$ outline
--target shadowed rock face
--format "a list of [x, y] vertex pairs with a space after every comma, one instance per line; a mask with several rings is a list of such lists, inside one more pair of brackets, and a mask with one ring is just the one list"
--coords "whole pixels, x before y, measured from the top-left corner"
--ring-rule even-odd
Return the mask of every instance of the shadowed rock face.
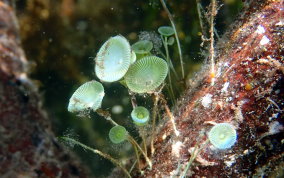
[[37, 88], [30, 80], [27, 76], [27, 62], [24, 54], [21, 48], [19, 39], [17, 22], [12, 7], [8, 5], [10, 1], [0, 1], [0, 173], [1, 177], [60, 177], [87, 177], [82, 169], [74, 159], [57, 142], [50, 128], [50, 121], [41, 107], [40, 97], [37, 92]]

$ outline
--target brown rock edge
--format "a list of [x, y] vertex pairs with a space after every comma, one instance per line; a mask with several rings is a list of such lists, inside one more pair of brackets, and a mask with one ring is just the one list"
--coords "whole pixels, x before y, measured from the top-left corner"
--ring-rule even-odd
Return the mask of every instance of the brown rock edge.
[[22, 50], [19, 37], [17, 21], [10, 1], [0, 0], [0, 177], [14, 177], [12, 178], [21, 177], [87, 177], [82, 168], [65, 149], [60, 146], [51, 130], [49, 121], [46, 114], [42, 109], [39, 94], [38, 96], [37, 88], [30, 80], [27, 76], [27, 69], [28, 63]]

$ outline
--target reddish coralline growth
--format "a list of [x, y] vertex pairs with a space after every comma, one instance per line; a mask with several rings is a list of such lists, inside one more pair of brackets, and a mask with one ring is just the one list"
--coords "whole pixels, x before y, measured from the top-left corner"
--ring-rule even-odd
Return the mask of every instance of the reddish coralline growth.
[[[190, 158], [193, 154], [194, 147], [202, 147], [187, 172], [186, 176], [197, 177], [249, 177], [274, 176], [283, 171], [284, 161], [283, 131], [284, 91], [284, 2], [280, 0], [260, 0], [249, 2], [241, 18], [219, 43], [217, 47], [215, 84], [211, 86], [209, 67], [198, 74], [199, 81], [192, 82], [192, 88], [180, 99], [180, 103], [174, 113], [177, 129], [180, 133], [179, 137], [175, 135], [170, 120], [161, 126], [155, 141], [155, 152], [152, 158], [153, 170], [146, 169], [143, 175], [137, 177], [158, 177], [181, 176]], [[238, 137], [235, 145], [231, 149], [219, 150], [209, 143], [205, 144], [208, 132], [215, 123], [231, 123], [236, 129]]]
[[36, 89], [27, 77], [27, 62], [20, 46], [17, 23], [13, 10], [7, 1], [0, 1], [0, 89], [0, 173], [1, 177], [87, 177], [76, 161], [72, 161], [71, 158], [62, 147], [58, 145], [56, 140], [50, 129], [50, 125], [44, 112], [41, 107], [38, 95]]

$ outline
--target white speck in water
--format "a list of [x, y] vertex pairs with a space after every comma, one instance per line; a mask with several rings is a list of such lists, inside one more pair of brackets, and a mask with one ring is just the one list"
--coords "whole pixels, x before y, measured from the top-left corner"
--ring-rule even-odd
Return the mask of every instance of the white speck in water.
[[282, 124], [277, 121], [272, 122], [269, 126], [269, 134], [271, 135], [276, 134], [284, 130], [284, 127], [281, 125]]
[[121, 114], [123, 111], [123, 107], [120, 105], [117, 105], [113, 106], [111, 110], [113, 114]]
[[222, 72], [222, 67], [218, 67], [216, 74], [216, 76], [217, 78], [221, 76]]
[[183, 146], [182, 142], [178, 141], [172, 145], [172, 154], [173, 152], [174, 156], [179, 157], [180, 155], [180, 151], [182, 146]]
[[229, 67], [229, 63], [227, 62], [225, 62], [224, 65], [225, 67]]
[[221, 90], [222, 94], [223, 93], [229, 92], [227, 90], [229, 86], [229, 82], [226, 82], [223, 86], [223, 88]]
[[279, 26], [283, 26], [284, 24], [284, 22], [282, 21], [280, 21], [274, 25]]
[[203, 98], [202, 96], [202, 101], [201, 102], [203, 106], [203, 107], [208, 108], [212, 102], [212, 96], [214, 96], [210, 94], [206, 94]]
[[224, 100], [227, 102], [229, 102], [233, 100], [233, 98], [232, 97], [228, 97]]
[[76, 29], [79, 31], [85, 31], [87, 29], [88, 25], [89, 24], [85, 21], [82, 20], [78, 21], [76, 25]]
[[274, 115], [273, 113], [271, 117], [269, 117], [269, 121], [274, 120], [272, 119], [277, 119], [279, 114], [280, 113], [275, 113]]
[[260, 45], [264, 45], [268, 43], [269, 43], [270, 40], [266, 37], [268, 36], [263, 36], [260, 42]]
[[230, 155], [232, 156], [228, 157], [229, 159], [224, 161], [224, 162], [228, 168], [229, 167], [230, 167], [236, 162], [235, 155]]
[[260, 25], [257, 27], [256, 33], [261, 34], [263, 34], [265, 31], [264, 27]]

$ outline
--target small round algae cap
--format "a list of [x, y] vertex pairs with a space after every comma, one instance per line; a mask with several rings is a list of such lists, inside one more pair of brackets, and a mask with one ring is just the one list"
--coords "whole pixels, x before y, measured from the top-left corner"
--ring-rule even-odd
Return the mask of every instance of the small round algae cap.
[[133, 44], [132, 47], [133, 51], [138, 54], [146, 54], [150, 52], [153, 48], [153, 43], [150, 41], [146, 40], [143, 40], [139, 41]]
[[131, 117], [134, 122], [136, 125], [141, 126], [145, 125], [149, 120], [149, 114], [150, 116], [148, 109], [146, 109], [146, 108], [142, 106], [137, 106], [139, 107], [135, 107], [131, 113]]
[[125, 140], [126, 140], [128, 132], [126, 130], [123, 126], [118, 125], [113, 127], [112, 127], [109, 132], [109, 137], [111, 141], [112, 142], [116, 144], [123, 142]]
[[131, 55], [131, 48], [129, 42], [123, 36], [117, 35], [119, 36], [112, 37], [105, 42], [100, 49], [95, 59], [95, 72], [97, 76], [101, 81], [108, 82], [112, 82], [120, 80], [125, 74], [127, 71], [131, 63], [131, 61], [134, 56]]
[[140, 93], [153, 92], [156, 88], [160, 86], [165, 79], [167, 75], [168, 71], [168, 66], [166, 62], [162, 59], [158, 57], [154, 56], [147, 56], [137, 61], [132, 65], [130, 67], [128, 71], [125, 76], [126, 85], [127, 85], [129, 89], [133, 92]]
[[165, 36], [169, 37], [167, 36], [172, 36], [174, 33], [174, 31], [172, 27], [168, 26], [161, 26], [163, 27], [159, 27], [158, 30], [158, 31], [161, 35]]
[[69, 101], [68, 110], [69, 112], [78, 113], [87, 111], [91, 109], [91, 110], [95, 111], [101, 106], [102, 100], [104, 96], [104, 89], [101, 83], [100, 83], [96, 81], [89, 81], [79, 87], [73, 94]]
[[221, 149], [227, 149], [232, 147], [236, 142], [237, 138], [237, 134], [235, 129], [231, 124], [227, 123], [219, 123], [212, 127], [210, 131], [208, 136], [209, 136], [210, 143], [214, 145], [216, 148]]

